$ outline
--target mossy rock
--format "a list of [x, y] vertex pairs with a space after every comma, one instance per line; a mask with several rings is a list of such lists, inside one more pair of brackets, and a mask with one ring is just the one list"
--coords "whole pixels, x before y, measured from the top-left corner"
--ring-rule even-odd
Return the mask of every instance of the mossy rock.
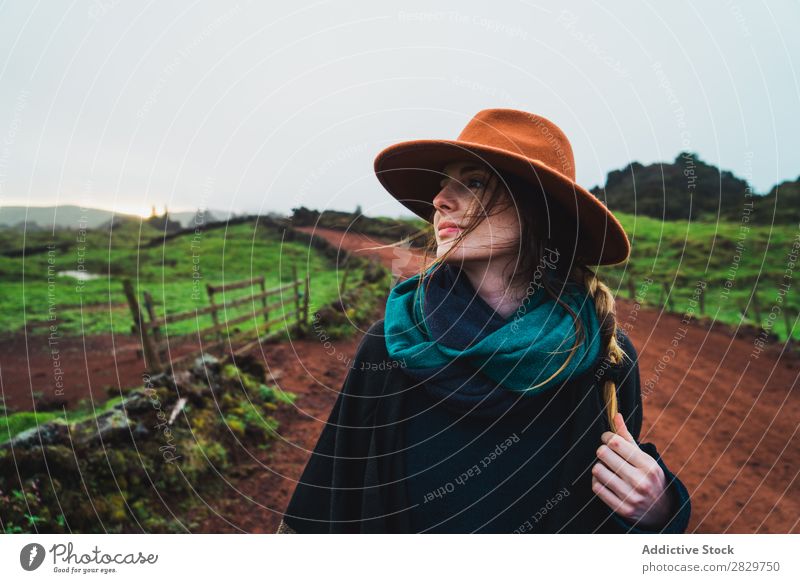
[[227, 364], [223, 366], [221, 373], [221, 377], [223, 381], [230, 384], [235, 387], [242, 387], [248, 391], [255, 391], [262, 383], [252, 375], [240, 369], [236, 366], [232, 364]]
[[64, 420], [59, 419], [55, 419], [23, 431], [19, 433], [9, 440], [1, 445], [0, 448], [27, 449], [41, 447], [41, 445], [48, 445], [67, 442], [69, 441], [69, 432], [67, 424]]
[[48, 467], [50, 472], [59, 475], [76, 475], [80, 468], [75, 458], [75, 451], [69, 447], [62, 445], [50, 445], [44, 449]]
[[134, 425], [123, 410], [113, 409], [94, 418], [74, 424], [75, 441], [80, 444], [88, 445], [102, 442], [104, 444], [115, 444], [130, 438]]
[[178, 462], [181, 470], [186, 476], [190, 478], [202, 475], [211, 469], [211, 466], [225, 468], [228, 464], [228, 455], [223, 445], [217, 442], [209, 441], [203, 439], [200, 439], [187, 445], [181, 452], [181, 457]]
[[243, 438], [245, 435], [247, 427], [244, 421], [237, 417], [226, 417], [225, 422], [230, 431], [240, 438]]

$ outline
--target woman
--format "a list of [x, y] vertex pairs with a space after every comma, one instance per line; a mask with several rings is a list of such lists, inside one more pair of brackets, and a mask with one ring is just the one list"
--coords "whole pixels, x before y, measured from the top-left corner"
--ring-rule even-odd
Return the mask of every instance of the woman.
[[619, 222], [594, 196], [576, 184], [571, 146], [561, 130], [546, 118], [517, 110], [488, 108], [475, 115], [456, 140], [418, 140], [392, 145], [377, 156], [374, 167], [383, 186], [404, 205], [433, 224], [435, 257], [416, 275], [392, 287], [383, 319], [373, 324], [358, 347], [354, 362], [277, 532], [630, 532], [685, 532], [692, 511], [688, 491], [664, 463], [653, 444], [637, 442], [643, 417], [637, 357], [629, 338], [616, 325], [613, 294], [587, 266], [620, 263], [628, 258], [631, 246]]

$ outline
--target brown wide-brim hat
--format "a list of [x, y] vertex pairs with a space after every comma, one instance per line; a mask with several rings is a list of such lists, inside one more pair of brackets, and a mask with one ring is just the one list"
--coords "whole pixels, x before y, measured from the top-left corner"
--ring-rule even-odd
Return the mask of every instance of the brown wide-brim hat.
[[439, 191], [445, 165], [456, 160], [477, 159], [500, 175], [509, 172], [530, 183], [539, 185], [547, 197], [551, 228], [562, 233], [569, 233], [576, 257], [588, 265], [618, 264], [630, 256], [630, 242], [619, 221], [598, 198], [575, 182], [575, 166], [571, 145], [560, 128], [546, 118], [519, 110], [495, 108], [481, 110], [475, 115], [455, 140], [425, 139], [400, 142], [385, 148], [375, 157], [374, 168], [378, 179], [391, 195], [415, 214], [429, 222], [433, 222], [433, 199]]

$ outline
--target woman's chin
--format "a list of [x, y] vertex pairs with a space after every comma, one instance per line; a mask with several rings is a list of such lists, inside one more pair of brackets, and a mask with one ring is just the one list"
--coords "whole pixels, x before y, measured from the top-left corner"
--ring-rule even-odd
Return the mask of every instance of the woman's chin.
[[[463, 251], [462, 249], [456, 248], [453, 252], [449, 254], [447, 258], [443, 260], [446, 263], [456, 263], [461, 264], [471, 259], [470, 254]], [[437, 246], [437, 258], [442, 257], [449, 249], [451, 245], [445, 244]]]
[[[452, 242], [448, 241], [443, 241], [438, 244], [437, 249], [437, 258], [443, 256], [452, 246]], [[458, 249], [452, 253], [450, 257], [452, 257], [460, 253]]]

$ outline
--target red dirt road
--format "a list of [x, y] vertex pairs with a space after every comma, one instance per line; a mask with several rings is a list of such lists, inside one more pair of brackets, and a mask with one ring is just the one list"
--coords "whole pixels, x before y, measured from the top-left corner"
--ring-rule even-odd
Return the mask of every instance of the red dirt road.
[[[800, 485], [798, 481], [800, 400], [797, 389], [800, 365], [796, 354], [781, 354], [782, 346], [773, 346], [756, 357], [752, 339], [733, 337], [725, 327], [690, 326], [687, 335], [681, 339], [681, 316], [643, 309], [639, 311], [630, 335], [639, 353], [644, 413], [641, 441], [650, 441], [656, 444], [669, 468], [681, 478], [692, 496], [693, 515], [688, 532], [741, 533], [800, 533]], [[634, 302], [620, 300], [618, 307], [619, 322], [636, 312]]]
[[[41, 392], [41, 399], [49, 402], [63, 400], [68, 408], [72, 408], [82, 399], [88, 399], [98, 404], [107, 400], [110, 391], [114, 397], [119, 395], [119, 387], [127, 388], [143, 385], [144, 361], [137, 353], [139, 346], [137, 338], [132, 335], [95, 335], [57, 338], [57, 342], [49, 343], [47, 336], [27, 336], [23, 334], [15, 334], [0, 339], [0, 392], [10, 410], [33, 410], [33, 395]], [[189, 337], [180, 337], [176, 340], [170, 340], [170, 356], [174, 359], [197, 350], [196, 340]]]
[[296, 230], [317, 236], [325, 239], [340, 249], [351, 252], [357, 255], [370, 258], [378, 261], [391, 270], [394, 275], [399, 275], [403, 278], [409, 277], [415, 273], [421, 264], [420, 254], [411, 248], [393, 247], [384, 247], [380, 249], [370, 249], [368, 248], [386, 245], [392, 241], [378, 240], [372, 237], [358, 233], [341, 231], [315, 227], [297, 227]]

